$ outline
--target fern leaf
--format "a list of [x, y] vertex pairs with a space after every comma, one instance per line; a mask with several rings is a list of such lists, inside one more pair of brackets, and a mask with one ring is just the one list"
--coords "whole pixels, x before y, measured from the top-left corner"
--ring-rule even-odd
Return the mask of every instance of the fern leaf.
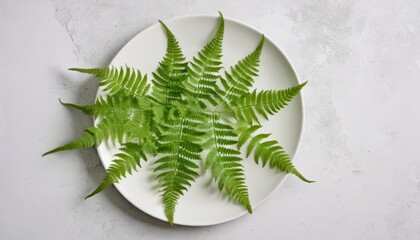
[[305, 86], [306, 82], [297, 86], [282, 90], [265, 90], [258, 92], [255, 90], [251, 93], [249, 93], [238, 99], [233, 103], [230, 109], [238, 120], [244, 120], [250, 123], [255, 122], [259, 122], [258, 116], [261, 116], [268, 120], [268, 115], [272, 115], [276, 113], [282, 109], [299, 93], [301, 89]]
[[250, 54], [243, 59], [238, 62], [235, 66], [231, 67], [231, 73], [225, 71], [225, 78], [221, 79], [222, 84], [224, 88], [222, 95], [222, 101], [219, 103], [218, 108], [220, 105], [220, 103], [224, 103], [228, 105], [235, 100], [243, 95], [247, 94], [254, 83], [254, 78], [258, 75], [259, 69], [260, 56], [264, 45], [265, 39], [264, 35], [263, 35], [260, 42], [255, 50]]
[[53, 153], [61, 151], [71, 150], [78, 149], [87, 148], [100, 145], [102, 141], [109, 139], [122, 143], [124, 135], [133, 133], [138, 131], [137, 126], [138, 121], [134, 120], [129, 121], [125, 119], [121, 120], [114, 117], [108, 116], [104, 116], [101, 122], [95, 127], [90, 127], [84, 130], [84, 134], [80, 137], [62, 146], [56, 148], [50, 151], [43, 154], [43, 156]]
[[147, 159], [144, 153], [140, 144], [132, 143], [125, 143], [114, 156], [112, 163], [106, 172], [106, 175], [98, 187], [91, 193], [85, 197], [85, 199], [89, 198], [97, 194], [113, 184], [118, 183], [121, 179], [126, 177], [127, 173], [132, 175], [132, 172], [137, 170], [137, 167], [141, 167], [140, 160], [147, 161]]
[[106, 116], [98, 125], [98, 130], [94, 135], [104, 135], [103, 139], [110, 139], [115, 142], [122, 143], [124, 142], [124, 136], [127, 142], [135, 138], [140, 138], [149, 137], [149, 128], [143, 120], [143, 114], [139, 113], [132, 113], [131, 119], [124, 118], [116, 120], [115, 116]]
[[173, 220], [175, 211], [175, 207], [180, 197], [188, 188], [198, 175], [197, 171], [198, 167], [196, 161], [200, 161], [202, 148], [200, 145], [200, 137], [205, 133], [199, 130], [199, 125], [203, 124], [203, 116], [196, 113], [192, 113], [187, 111], [181, 115], [178, 119], [167, 122], [162, 135], [160, 139], [158, 152], [164, 155], [155, 162], [156, 166], [154, 171], [159, 173], [156, 178], [161, 182], [163, 195], [162, 197], [165, 210], [165, 214], [170, 224], [173, 224]]
[[212, 122], [212, 130], [213, 134], [212, 138], [214, 143], [206, 159], [206, 168], [210, 168], [214, 179], [218, 182], [220, 190], [224, 189], [230, 197], [240, 204], [246, 207], [249, 212], [252, 213], [252, 209], [249, 198], [248, 190], [245, 181], [244, 171], [239, 151], [234, 149], [233, 146], [237, 144], [236, 140], [237, 136], [232, 126], [222, 123], [216, 119], [216, 115], [213, 115]]
[[94, 145], [98, 146], [104, 141], [108, 139], [122, 143], [125, 136], [129, 139], [136, 137], [146, 137], [147, 132], [148, 131], [142, 128], [141, 119], [137, 118], [129, 119], [118, 119], [114, 116], [104, 116], [101, 122], [95, 127], [87, 128], [82, 136], [62, 146], [56, 148], [43, 154], [43, 156], [53, 153], [61, 151], [70, 150], [93, 147]]
[[92, 115], [96, 118], [100, 116], [111, 115], [109, 114], [117, 115], [121, 115], [126, 116], [134, 112], [142, 112], [156, 107], [158, 106], [153, 105], [152, 102], [145, 97], [138, 99], [133, 98], [118, 94], [116, 95], [107, 95], [105, 98], [101, 96], [97, 98], [94, 104], [88, 105], [78, 105], [70, 103], [65, 103], [60, 100], [60, 103], [68, 107], [72, 108], [77, 109], [88, 115]]
[[174, 34], [170, 30], [161, 20], [160, 22], [165, 32], [167, 39], [167, 44], [166, 53], [162, 61], [160, 62], [156, 72], [153, 73], [154, 80], [152, 80], [153, 86], [151, 96], [158, 101], [162, 103], [166, 103], [172, 101], [179, 101], [182, 99], [182, 95], [185, 91], [182, 82], [186, 79], [187, 75], [187, 64], [185, 60], [185, 57]]
[[120, 92], [129, 96], [132, 96], [136, 98], [140, 98], [146, 94], [150, 88], [150, 84], [147, 83], [147, 75], [143, 76], [140, 71], [132, 68], [126, 67], [120, 67], [120, 69], [114, 67], [110, 67], [105, 69], [97, 68], [88, 69], [74, 68], [70, 68], [69, 70], [93, 75], [101, 80], [99, 85], [104, 87], [104, 90], [109, 92], [111, 95], [116, 94]]
[[43, 154], [42, 156], [44, 156], [57, 152], [69, 150], [87, 148], [94, 146], [97, 141], [93, 132], [91, 130], [94, 128], [89, 128], [85, 130], [84, 134], [80, 137], [62, 146], [58, 147]]
[[208, 102], [214, 106], [218, 103], [215, 99], [219, 99], [218, 88], [216, 83], [219, 78], [219, 71], [222, 67], [221, 59], [222, 55], [222, 46], [224, 31], [224, 19], [222, 14], [220, 12], [219, 24], [215, 34], [210, 41], [193, 59], [188, 66], [188, 78], [185, 82], [185, 88], [189, 90], [190, 94], [199, 100], [199, 105], [203, 108], [207, 107], [204, 101]]
[[70, 108], [76, 109], [81, 111], [85, 114], [88, 115], [92, 115], [93, 113], [93, 105], [86, 105], [84, 106], [71, 103], [62, 102], [60, 98], [59, 101], [62, 105], [63, 105]]
[[252, 136], [247, 132], [243, 132], [243, 134], [239, 137], [244, 139], [248, 138], [249, 142], [247, 149], [247, 156], [249, 156], [253, 151], [254, 155], [254, 161], [258, 164], [261, 160], [263, 168], [268, 162], [270, 168], [275, 168], [280, 170], [286, 173], [290, 173], [295, 175], [302, 180], [309, 183], [314, 181], [306, 179], [294, 166], [289, 156], [279, 144], [277, 140], [270, 140], [266, 141], [266, 138], [270, 136], [270, 134], [259, 134]]

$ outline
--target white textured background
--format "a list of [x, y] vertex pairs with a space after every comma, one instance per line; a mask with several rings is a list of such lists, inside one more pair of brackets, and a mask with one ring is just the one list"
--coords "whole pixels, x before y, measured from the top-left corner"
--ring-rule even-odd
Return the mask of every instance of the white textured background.
[[[102, 1], [86, 0], [24, 1], [0, 0], [0, 239], [216, 239], [405, 239], [420, 240], [420, 2], [416, 0], [395, 1], [337, 0], [324, 1], [268, 0], [206, 1], [190, 0], [176, 1], [150, 0]], [[95, 150], [73, 151], [40, 158], [41, 153], [82, 133], [83, 128], [91, 125], [91, 119], [63, 107], [56, 101], [60, 98], [81, 104], [93, 101], [97, 88], [96, 83], [77, 78], [64, 70], [69, 67], [106, 66], [118, 50], [137, 33], [158, 20], [191, 13], [215, 13], [220, 9], [226, 16], [241, 20], [260, 29], [273, 39], [289, 57], [301, 78], [310, 82], [304, 90], [306, 119], [303, 140], [295, 160], [298, 168], [309, 177], [318, 181], [314, 184], [305, 184], [292, 177], [264, 204], [252, 214], [222, 225], [198, 228], [188, 227], [171, 227], [146, 215], [132, 206], [113, 188], [87, 202], [82, 199], [102, 178], [104, 171]]]

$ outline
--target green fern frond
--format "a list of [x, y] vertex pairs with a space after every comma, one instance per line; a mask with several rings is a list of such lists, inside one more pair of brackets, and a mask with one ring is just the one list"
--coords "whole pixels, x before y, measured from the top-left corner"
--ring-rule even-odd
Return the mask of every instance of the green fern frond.
[[80, 137], [62, 146], [58, 147], [43, 154], [42, 156], [45, 156], [53, 153], [62, 151], [78, 149], [87, 148], [94, 146], [97, 141], [94, 134], [94, 133], [90, 130], [94, 128], [89, 128], [84, 131], [84, 134]]
[[107, 95], [105, 98], [101, 96], [98, 97], [94, 104], [84, 106], [75, 104], [62, 102], [60, 98], [60, 103], [68, 107], [73, 108], [79, 110], [88, 115], [92, 115], [96, 118], [100, 116], [111, 115], [109, 114], [118, 115], [126, 115], [133, 112], [142, 112], [159, 106], [153, 105], [151, 101], [147, 97], [143, 97], [139, 99], [129, 97], [122, 95], [116, 94], [118, 95]]
[[255, 90], [251, 93], [249, 93], [238, 99], [232, 104], [229, 109], [234, 113], [235, 117], [239, 120], [244, 120], [250, 123], [255, 122], [259, 123], [258, 114], [268, 120], [268, 115], [272, 115], [276, 113], [285, 107], [300, 91], [306, 84], [306, 82], [297, 86], [282, 90], [265, 90], [258, 92]]
[[115, 67], [110, 67], [105, 69], [97, 68], [88, 69], [74, 68], [70, 68], [69, 70], [93, 75], [101, 80], [99, 84], [104, 90], [110, 92], [108, 93], [112, 95], [121, 92], [129, 96], [132, 96], [136, 98], [140, 98], [147, 94], [147, 93], [150, 88], [150, 84], [147, 83], [147, 75], [142, 76], [141, 72], [132, 68], [125, 66], [127, 67], [120, 67], [119, 69]]
[[239, 151], [232, 147], [237, 144], [237, 135], [234, 131], [233, 127], [217, 120], [215, 115], [213, 115], [212, 122], [212, 128], [213, 133], [212, 135], [213, 145], [208, 154], [206, 160], [206, 168], [210, 168], [213, 176], [217, 182], [218, 180], [219, 190], [225, 189], [228, 195], [237, 202], [245, 206], [250, 213], [252, 213], [252, 209], [249, 198], [248, 190], [245, 181], [244, 171]]
[[76, 109], [81, 111], [85, 114], [88, 115], [92, 115], [93, 113], [93, 105], [86, 105], [84, 106], [71, 103], [67, 103], [60, 100], [62, 99], [59, 99], [59, 102], [63, 105], [70, 108]]
[[162, 197], [165, 210], [165, 214], [170, 224], [172, 224], [175, 211], [175, 207], [180, 197], [188, 188], [198, 175], [198, 166], [196, 162], [200, 160], [202, 148], [200, 145], [201, 141], [200, 136], [205, 134], [199, 130], [199, 125], [203, 124], [203, 118], [200, 114], [182, 111], [178, 119], [170, 121], [164, 127], [164, 132], [160, 138], [158, 152], [163, 156], [155, 162], [156, 166], [154, 171], [159, 173], [157, 177], [161, 184]]
[[121, 179], [126, 177], [127, 173], [132, 175], [132, 172], [137, 170], [137, 167], [141, 167], [140, 160], [147, 161], [146, 155], [143, 152], [142, 148], [143, 148], [140, 144], [132, 143], [124, 143], [123, 146], [119, 148], [119, 153], [115, 154], [112, 163], [106, 172], [106, 175], [103, 180], [97, 188], [91, 193], [85, 197], [85, 199], [89, 198], [95, 195], [115, 183], [118, 183]]
[[188, 65], [188, 77], [184, 84], [186, 89], [189, 90], [190, 94], [199, 100], [199, 103], [202, 108], [206, 108], [205, 102], [208, 102], [214, 106], [218, 103], [215, 99], [219, 98], [217, 82], [219, 78], [219, 71], [222, 67], [221, 56], [222, 58], [222, 45], [224, 33], [224, 19], [222, 14], [220, 12], [219, 24], [215, 34], [208, 44], [198, 53]]
[[235, 66], [231, 67], [231, 73], [225, 71], [225, 78], [221, 78], [221, 82], [224, 90], [221, 92], [222, 100], [219, 104], [224, 103], [228, 105], [233, 102], [238, 98], [248, 93], [250, 88], [254, 85], [254, 78], [258, 76], [259, 69], [260, 56], [264, 45], [265, 39], [264, 35], [263, 35], [260, 42], [255, 50], [250, 54], [243, 59], [238, 62]]
[[172, 101], [180, 101], [185, 93], [184, 87], [182, 83], [187, 77], [187, 64], [183, 53], [175, 36], [165, 24], [161, 20], [160, 22], [165, 32], [167, 39], [167, 44], [166, 53], [162, 61], [160, 62], [156, 72], [153, 73], [154, 80], [152, 80], [153, 86], [151, 96], [158, 101], [162, 103], [166, 103]]
[[87, 128], [82, 136], [62, 146], [56, 148], [43, 154], [43, 156], [53, 153], [61, 151], [71, 150], [78, 149], [87, 148], [95, 146], [99, 146], [103, 141], [110, 139], [115, 142], [116, 141], [122, 143], [126, 136], [129, 140], [133, 137], [143, 137], [148, 133], [142, 127], [140, 118], [126, 119], [118, 119], [114, 116], [105, 116], [99, 124], [95, 127]]
[[[264, 140], [270, 136], [270, 134], [258, 134], [252, 137], [248, 132], [244, 132], [241, 137], [244, 139], [249, 137], [249, 143], [246, 152], [247, 158], [253, 151], [254, 157], [254, 161], [258, 164], [261, 160], [263, 168], [268, 162], [270, 168], [275, 168], [280, 170], [286, 173], [290, 173], [295, 175], [301, 179], [301, 180], [309, 183], [314, 181], [306, 179], [294, 166], [289, 156], [279, 144], [277, 140], [270, 140], [266, 141]], [[256, 127], [252, 128], [255, 129]]]
[[102, 139], [110, 139], [114, 142], [117, 142], [121, 144], [124, 142], [124, 138], [126, 138], [125, 141], [129, 141], [134, 138], [140, 138], [149, 137], [149, 126], [145, 125], [143, 119], [143, 115], [140, 113], [132, 113], [132, 119], [125, 119], [115, 120], [115, 117], [111, 117], [107, 116], [108, 118], [104, 117], [100, 123], [97, 126], [98, 131], [95, 132], [95, 136], [103, 136]]

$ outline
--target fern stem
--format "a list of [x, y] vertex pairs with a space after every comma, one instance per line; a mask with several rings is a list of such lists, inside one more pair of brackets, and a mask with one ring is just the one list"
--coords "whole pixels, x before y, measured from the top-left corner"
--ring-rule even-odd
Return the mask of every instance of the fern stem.
[[231, 110], [235, 111], [235, 110], [247, 108], [252, 107], [264, 105], [266, 105], [271, 103], [281, 101], [285, 101], [282, 99], [278, 99], [276, 100], [268, 101], [257, 104], [246, 105], [238, 107], [231, 108]]
[[[214, 138], [213, 136], [215, 147], [216, 147], [216, 151], [218, 148], [217, 139], [217, 135], [215, 131], [216, 131], [215, 122], [216, 118], [215, 120], [215, 115], [216, 114], [212, 113], [212, 124], [213, 134]], [[218, 155], [219, 155], [218, 151], [217, 151]]]
[[[215, 107], [214, 111], [215, 111], [219, 108], [220, 104], [226, 100], [226, 99], [230, 94], [232, 90], [233, 89], [234, 89], [239, 82], [239, 81], [240, 80], [236, 81], [234, 85], [232, 85], [223, 97], [223, 100], [219, 101], [218, 105]], [[242, 73], [241, 76], [242, 78]]]
[[[177, 149], [175, 155], [177, 157], [175, 165], [174, 170], [170, 176], [169, 183], [169, 187], [168, 185], [165, 187], [170, 189], [170, 191], [165, 191], [164, 195], [167, 194], [172, 194], [174, 188], [175, 190], [176, 188], [174, 184], [176, 180], [175, 178], [179, 172], [178, 170], [180, 164], [178, 159], [180, 152], [180, 142], [182, 141], [184, 125], [184, 122], [189, 112], [188, 110], [182, 117], [182, 120], [181, 120], [177, 143]], [[172, 225], [173, 223], [173, 219], [174, 211], [170, 212], [165, 211], [166, 217], [167, 217], [170, 224]]]

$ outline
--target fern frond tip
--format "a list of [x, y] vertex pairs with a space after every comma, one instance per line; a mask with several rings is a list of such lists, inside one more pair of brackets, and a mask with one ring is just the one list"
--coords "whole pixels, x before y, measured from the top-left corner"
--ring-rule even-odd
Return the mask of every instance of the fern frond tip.
[[166, 25], [162, 20], [159, 20], [159, 22], [162, 26], [164, 28], [165, 32], [168, 32], [169, 29]]
[[261, 51], [265, 43], [265, 36], [264, 33], [261, 37], [260, 43], [259, 44], [257, 48], [258, 51]]
[[218, 14], [219, 12], [219, 18], [220, 22], [219, 20], [219, 26], [223, 26], [221, 27], [224, 28], [224, 23], [225, 23], [223, 14], [219, 11]]
[[169, 212], [165, 211], [165, 216], [167, 217], [168, 223], [172, 226], [174, 225], [173, 220], [174, 222], [174, 212]]
[[54, 153], [61, 151], [63, 151], [62, 147], [58, 147], [54, 149], [44, 153], [42, 156], [43, 157], [51, 154]]
[[168, 219], [168, 223], [172, 226], [175, 225], [173, 223], [173, 219]]
[[252, 214], [253, 212], [253, 210], [250, 204], [249, 203], [246, 207], [249, 213]]
[[224, 17], [221, 11], [219, 10], [218, 12], [219, 16], [223, 19]]
[[67, 70], [71, 71], [75, 71], [76, 72], [88, 74], [95, 75], [100, 75], [98, 74], [102, 73], [103, 69], [99, 68], [70, 68]]
[[299, 85], [300, 90], [301, 89], [309, 82], [307, 81], [303, 82], [303, 83]]
[[55, 148], [49, 151], [44, 153], [42, 156], [43, 157], [51, 154], [54, 153], [61, 151], [64, 151], [65, 149], [64, 150], [62, 146]]
[[317, 181], [310, 180], [304, 177], [301, 173], [296, 170], [291, 172], [293, 174], [303, 181], [307, 183], [313, 183]]
[[80, 68], [68, 68], [67, 70], [71, 71], [75, 71], [79, 72], [84, 69]]
[[43, 157], [51, 154], [54, 153], [66, 150], [67, 149], [62, 148], [64, 147], [62, 146], [55, 148], [49, 151], [44, 153], [42, 156]]
[[53, 151], [55, 150], [51, 150], [51, 151], [46, 152], [42, 154], [42, 157], [46, 156], [55, 152]]
[[99, 186], [91, 193], [87, 195], [84, 199], [87, 200], [87, 199], [92, 197], [104, 190], [104, 187], [101, 185]]
[[67, 107], [76, 109], [84, 111], [82, 110], [84, 110], [86, 109], [82, 106], [70, 103], [68, 103], [61, 101], [60, 97], [59, 99], [59, 102], [63, 105]]
[[88, 195], [84, 197], [86, 198], [83, 198], [86, 200], [92, 197], [98, 193], [93, 192]]

